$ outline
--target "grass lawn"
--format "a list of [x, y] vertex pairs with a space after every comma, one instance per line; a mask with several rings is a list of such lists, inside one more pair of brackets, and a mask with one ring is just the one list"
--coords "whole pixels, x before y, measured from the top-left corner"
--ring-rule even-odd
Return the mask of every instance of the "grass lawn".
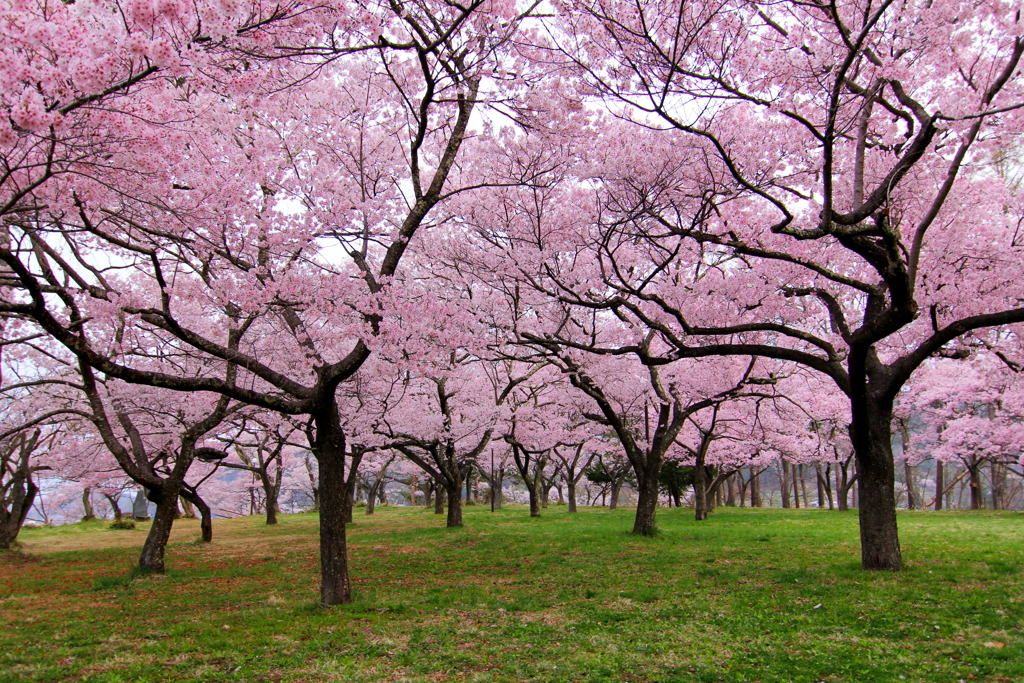
[[277, 527], [266, 527], [258, 517], [215, 521], [213, 544], [199, 544], [196, 522], [177, 522], [164, 577], [129, 578], [146, 531], [108, 531], [101, 522], [23, 531], [21, 551], [0, 553], [0, 681], [120, 683], [130, 681], [687, 681], [1024, 682], [1024, 513], [900, 513], [899, 523], [907, 570], [896, 574], [860, 571], [855, 512], [720, 509], [702, 524], [692, 521], [692, 511], [659, 510], [660, 535], [649, 539], [630, 536], [633, 510], [584, 509], [575, 516], [556, 506], [533, 520], [522, 507], [497, 512], [469, 506], [461, 530], [445, 530], [443, 518], [422, 509], [379, 508], [373, 517], [358, 516], [349, 534], [356, 603], [329, 609], [318, 607], [317, 516], [283, 515]]

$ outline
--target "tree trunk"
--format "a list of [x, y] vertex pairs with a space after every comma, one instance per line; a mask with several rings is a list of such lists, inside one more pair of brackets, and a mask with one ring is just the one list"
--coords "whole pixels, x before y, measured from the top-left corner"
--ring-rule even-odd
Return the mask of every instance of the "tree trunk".
[[271, 480], [268, 474], [264, 471], [259, 473], [262, 487], [264, 491], [266, 508], [266, 525], [276, 525], [278, 522], [277, 518], [278, 508], [278, 489]]
[[822, 476], [825, 492], [827, 497], [828, 507], [830, 511], [835, 509], [832, 485], [830, 474], [831, 474], [831, 464], [827, 464]]
[[24, 479], [13, 484], [20, 489], [15, 491], [9, 513], [6, 507], [0, 507], [0, 549], [9, 549], [17, 538], [38, 493], [38, 487], [28, 474]]
[[491, 487], [491, 508], [492, 512], [502, 507], [503, 499], [503, 489], [504, 467], [500, 467], [496, 473], [492, 468], [490, 481]]
[[156, 511], [153, 517], [152, 525], [146, 539], [138, 564], [143, 573], [163, 574], [165, 570], [165, 549], [171, 533], [173, 522], [178, 511], [177, 500], [180, 486], [172, 482], [165, 485], [163, 491], [152, 491], [156, 505]]
[[761, 491], [760, 472], [752, 473], [751, 484], [751, 491], [750, 493], [751, 507], [759, 508], [763, 506]]
[[523, 477], [527, 488], [529, 505], [529, 511], [530, 517], [541, 517], [540, 506], [540, 494], [538, 489], [541, 486], [539, 482], [539, 475], [535, 475], [532, 484], [527, 477]]
[[801, 474], [799, 466], [796, 464], [792, 464], [789, 466], [790, 486], [793, 496], [793, 508], [798, 509], [802, 508], [800, 492]]
[[825, 509], [825, 494], [824, 477], [820, 463], [815, 463], [815, 472], [817, 492], [817, 504], [819, 509]]
[[445, 513], [446, 493], [444, 489], [439, 485], [435, 483], [433, 486], [434, 492], [434, 513], [440, 515]]
[[810, 507], [807, 487], [806, 478], [806, 469], [804, 465], [800, 464], [798, 469], [799, 473], [800, 488], [803, 500], [803, 506], [806, 510]]
[[354, 523], [355, 491], [356, 482], [354, 477], [350, 477], [344, 484], [343, 509], [343, 517], [345, 525]]
[[700, 458], [694, 468], [694, 499], [695, 521], [706, 521], [708, 514], [707, 491], [707, 473]]
[[657, 533], [656, 521], [655, 517], [659, 494], [659, 475], [663, 459], [655, 454], [648, 453], [646, 466], [642, 477], [638, 477], [638, 493], [637, 506], [633, 533], [645, 536], [651, 536]]
[[577, 513], [576, 490], [576, 482], [570, 477], [566, 477], [568, 513]]
[[899, 571], [902, 561], [897, 529], [895, 491], [895, 472], [891, 441], [892, 401], [884, 398], [865, 398], [851, 401], [853, 419], [850, 432], [856, 458], [858, 489], [858, 505], [863, 569]]
[[183, 517], [189, 519], [196, 519], [197, 517], [193, 504], [188, 499], [181, 495], [181, 507], [183, 511]]
[[613, 479], [610, 483], [609, 503], [608, 504], [609, 510], [615, 510], [618, 506], [618, 500], [621, 488], [624, 482], [623, 477], [613, 478]]
[[461, 495], [462, 493], [462, 481], [456, 480], [446, 492], [447, 502], [447, 513], [446, 528], [459, 528], [463, 526], [463, 504]]
[[970, 484], [970, 510], [980, 510], [985, 508], [981, 475], [981, 462], [976, 457], [972, 455], [967, 465]]
[[377, 494], [377, 490], [381, 482], [378, 481], [373, 484], [368, 493], [365, 509], [365, 515], [370, 515], [374, 514]]
[[20, 530], [16, 525], [12, 524], [12, 519], [0, 520], [0, 550], [6, 550], [10, 549], [11, 545], [15, 541]]
[[212, 524], [212, 514], [210, 508], [201, 497], [185, 489], [181, 491], [182, 499], [199, 510], [200, 515], [202, 542], [212, 542], [213, 537]]
[[789, 470], [788, 465], [785, 460], [780, 458], [779, 463], [780, 480], [782, 503], [782, 507], [787, 510], [790, 507], [789, 492]]
[[313, 416], [316, 424], [315, 453], [319, 466], [320, 520], [321, 604], [329, 605], [350, 603], [352, 598], [347, 559], [346, 512], [352, 512], [348, 504], [350, 489], [346, 482], [346, 459], [344, 434], [339, 423], [335, 404], [332, 400], [329, 406], [316, 412]]
[[908, 510], [915, 510], [918, 506], [917, 495], [915, 491], [913, 469], [909, 462], [905, 460], [904, 463], [904, 473], [906, 482], [908, 503]]
[[839, 497], [839, 511], [847, 511], [850, 509], [849, 502], [849, 496], [853, 483], [849, 476], [849, 468], [851, 460], [839, 464], [836, 469], [837, 485], [837, 493]]
[[118, 503], [117, 498], [108, 494], [104, 494], [104, 496], [107, 500], [111, 508], [115, 521], [120, 521], [122, 518], [122, 513], [119, 507]]
[[81, 521], [91, 521], [96, 519], [91, 499], [91, 489], [87, 486], [83, 492], [82, 498], [83, 510], [84, 513]]
[[1005, 509], [1006, 473], [1006, 468], [1003, 464], [992, 461], [990, 467], [992, 508], [996, 510]]

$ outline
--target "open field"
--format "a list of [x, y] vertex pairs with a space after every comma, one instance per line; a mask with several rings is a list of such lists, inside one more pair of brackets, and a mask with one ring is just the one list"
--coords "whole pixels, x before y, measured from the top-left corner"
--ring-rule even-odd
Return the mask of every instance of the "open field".
[[316, 515], [283, 516], [279, 527], [265, 527], [259, 517], [215, 521], [215, 543], [200, 545], [195, 522], [177, 522], [165, 577], [128, 578], [146, 531], [108, 531], [101, 522], [22, 532], [23, 550], [0, 554], [0, 681], [272, 681], [909, 681], [913, 682], [1024, 681], [1024, 515], [1017, 513], [900, 513], [900, 529], [908, 569], [898, 574], [859, 571], [856, 512], [722, 509], [700, 525], [686, 511], [660, 510], [657, 538], [630, 537], [632, 510], [585, 509], [573, 517], [557, 506], [532, 520], [521, 507], [492, 513], [469, 506], [462, 530], [444, 530], [443, 519], [421, 509], [382, 508], [372, 517], [358, 516], [349, 534], [357, 602], [338, 608], [318, 608]]

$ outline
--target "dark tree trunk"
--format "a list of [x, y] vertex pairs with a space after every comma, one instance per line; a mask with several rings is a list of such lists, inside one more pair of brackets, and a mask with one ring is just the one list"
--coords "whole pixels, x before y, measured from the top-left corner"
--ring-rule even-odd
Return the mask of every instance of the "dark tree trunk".
[[0, 524], [0, 549], [5, 550], [10, 549], [11, 545], [16, 539], [20, 529], [9, 523], [9, 520], [4, 520], [5, 523]]
[[936, 483], [934, 509], [940, 512], [943, 508], [944, 482], [944, 468], [942, 460], [936, 460], [935, 471], [935, 481]]
[[528, 482], [526, 482], [526, 486], [528, 493], [530, 517], [541, 517], [540, 506], [540, 496], [538, 491], [539, 485], [536, 481], [532, 485]]
[[752, 473], [750, 488], [750, 493], [751, 507], [759, 508], [763, 506], [761, 491], [760, 472]]
[[456, 479], [446, 492], [447, 502], [447, 511], [446, 528], [459, 528], [463, 526], [463, 503], [461, 495], [462, 493], [462, 481]]
[[106, 494], [103, 495], [107, 500], [111, 508], [115, 521], [120, 521], [122, 518], [122, 512], [119, 507], [117, 499], [113, 496]]
[[780, 464], [779, 468], [782, 503], [782, 507], [786, 509], [790, 508], [789, 489], [789, 469], [788, 464], [785, 460], [780, 458]]
[[348, 502], [351, 490], [346, 481], [346, 466], [345, 439], [332, 401], [327, 409], [322, 409], [314, 414], [316, 429], [314, 453], [318, 459], [320, 504], [321, 603], [325, 605], [347, 604], [351, 602], [351, 590], [347, 559], [346, 514], [352, 512]]
[[277, 518], [278, 508], [278, 489], [274, 485], [269, 476], [264, 470], [259, 475], [264, 492], [266, 507], [266, 525], [276, 525], [278, 522]]
[[820, 463], [815, 463], [815, 469], [817, 493], [817, 503], [819, 509], [825, 509], [825, 492], [824, 477]]
[[503, 488], [505, 469], [503, 465], [499, 469], [496, 481], [494, 498], [497, 510], [498, 509], [502, 508], [504, 500], [503, 499]]
[[985, 508], [981, 474], [981, 462], [976, 457], [972, 455], [966, 464], [969, 478], [970, 500], [970, 510], [980, 510]]
[[567, 491], [567, 495], [568, 513], [577, 513], [576, 490], [576, 482], [572, 477], [567, 477], [566, 481]]
[[703, 464], [703, 458], [698, 458], [697, 463], [694, 468], [694, 508], [696, 521], [705, 521], [708, 516], [708, 499], [707, 495], [708, 491], [707, 472]]
[[212, 515], [210, 507], [205, 502], [197, 493], [183, 488], [181, 492], [181, 497], [199, 510], [200, 514], [201, 533], [203, 542], [212, 542], [213, 537], [212, 522]]
[[200, 511], [201, 537], [203, 542], [211, 543], [213, 539], [212, 520], [212, 516], [210, 508], [201, 498], [196, 506]]
[[789, 465], [790, 481], [793, 497], [793, 505], [794, 509], [798, 509], [802, 508], [800, 491], [801, 475], [800, 466], [796, 464]]
[[0, 508], [0, 549], [9, 549], [18, 536], [37, 495], [39, 489], [29, 475], [14, 485], [20, 487], [15, 493], [10, 511], [4, 508]]
[[647, 455], [644, 469], [638, 477], [637, 506], [633, 533], [647, 536], [651, 536], [657, 533], [656, 519], [655, 518], [659, 495], [659, 477], [663, 462], [663, 456], [653, 448]]
[[619, 496], [621, 488], [624, 482], [624, 478], [618, 477], [620, 478], [614, 478], [610, 483], [609, 503], [608, 504], [609, 510], [613, 510], [617, 509]]
[[489, 485], [489, 496], [491, 511], [493, 512], [502, 507], [502, 489], [504, 473], [504, 468], [500, 468], [496, 471], [492, 468], [490, 476], [487, 480]]
[[827, 496], [828, 506], [829, 510], [834, 510], [835, 506], [834, 504], [833, 491], [831, 477], [831, 465], [827, 464], [822, 476], [825, 492]]
[[892, 400], [883, 398], [851, 400], [853, 418], [850, 431], [856, 458], [862, 563], [863, 569], [896, 571], [902, 567], [902, 561], [897, 529], [895, 491], [895, 472], [891, 441]]
[[910, 438], [909, 429], [906, 421], [900, 421], [900, 427], [902, 454], [904, 465], [904, 473], [907, 490], [907, 509], [914, 510], [920, 506], [919, 495], [915, 489], [915, 485], [913, 469], [910, 464], [908, 455], [910, 444]]
[[81, 521], [91, 521], [96, 519], [91, 499], [91, 489], [87, 486], [83, 492], [82, 498], [83, 510], [84, 513]]
[[811, 503], [807, 498], [807, 479], [803, 464], [797, 466], [798, 476], [800, 480], [800, 493], [804, 498], [804, 509], [811, 507]]
[[840, 463], [836, 470], [839, 504], [838, 506], [840, 511], [847, 511], [851, 508], [849, 504], [850, 492], [856, 482], [856, 475], [849, 477], [849, 469], [852, 459], [850, 459], [845, 462]]
[[351, 478], [345, 482], [343, 504], [343, 517], [345, 524], [354, 524], [355, 490], [356, 482]]
[[163, 574], [165, 570], [165, 550], [172, 530], [173, 522], [178, 511], [177, 502], [180, 486], [173, 482], [168, 482], [161, 491], [152, 490], [151, 494], [156, 504], [156, 511], [139, 560], [139, 568], [145, 573]]
[[376, 481], [368, 492], [365, 510], [365, 515], [370, 515], [374, 514], [377, 494], [377, 490], [380, 485], [380, 481]]
[[446, 496], [446, 492], [440, 485], [435, 483], [433, 486], [434, 492], [434, 513], [440, 515], [445, 513]]

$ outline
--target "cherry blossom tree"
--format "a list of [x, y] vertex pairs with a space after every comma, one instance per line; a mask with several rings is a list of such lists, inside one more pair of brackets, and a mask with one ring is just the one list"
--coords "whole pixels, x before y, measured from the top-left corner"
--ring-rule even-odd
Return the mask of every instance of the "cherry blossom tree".
[[[867, 569], [900, 569], [902, 562], [896, 524], [891, 424], [894, 399], [918, 366], [972, 330], [1024, 321], [1019, 292], [1018, 197], [994, 165], [1019, 134], [1024, 93], [1018, 65], [1024, 50], [1018, 9], [1005, 3], [731, 3], [601, 3], [565, 2], [562, 54], [584, 74], [592, 93], [637, 122], [625, 154], [634, 164], [604, 165], [600, 181], [608, 188], [603, 236], [594, 239], [606, 268], [598, 289], [574, 290], [581, 305], [602, 307], [652, 330], [671, 351], [655, 355], [638, 345], [607, 350], [637, 353], [652, 365], [689, 357], [754, 354], [803, 364], [831, 378], [850, 400], [851, 435], [859, 475], [862, 564]], [[650, 246], [646, 268], [640, 268], [620, 250], [639, 241]], [[729, 263], [695, 285], [672, 278]]]
[[465, 353], [456, 350], [450, 352], [446, 363], [441, 363], [427, 376], [408, 376], [402, 380], [402, 396], [386, 410], [384, 434], [392, 446], [428, 474], [445, 494], [447, 502], [447, 527], [462, 527], [462, 488], [477, 459], [489, 445], [494, 432], [495, 408], [482, 382], [477, 362]]
[[[999, 509], [1005, 492], [1005, 478], [1009, 469], [1024, 464], [1024, 456], [1019, 446], [1022, 430], [1020, 365], [1000, 350], [1002, 359], [982, 346], [971, 358], [963, 360], [942, 359], [928, 364], [916, 374], [907, 390], [901, 394], [898, 415], [904, 422], [902, 457], [908, 465], [929, 458], [936, 460], [935, 487], [935, 504], [941, 506], [942, 497], [962, 477], [966, 477], [970, 494], [970, 509], [986, 508], [984, 470], [989, 469], [989, 500], [994, 508]], [[963, 468], [961, 475], [945, 482], [942, 466], [958, 462]]]
[[[267, 525], [277, 524], [278, 502], [285, 470], [283, 459], [284, 449], [290, 445], [294, 446], [292, 440], [299, 431], [296, 426], [278, 414], [269, 413], [263, 414], [240, 414], [233, 420], [229, 431], [216, 437], [228, 452], [228, 457], [216, 460], [219, 466], [248, 472], [258, 479], [263, 491]], [[237, 462], [232, 460], [231, 455], [237, 456]]]
[[[350, 480], [360, 457], [345, 433], [335, 392], [387, 338], [387, 310], [403, 303], [390, 286], [409, 245], [435, 208], [451, 196], [488, 182], [457, 163], [475, 107], [484, 98], [500, 109], [525, 87], [531, 71], [508, 38], [520, 29], [522, 7], [480, 0], [464, 5], [337, 4], [323, 7], [275, 6], [266, 17], [255, 11], [253, 28], [221, 30], [225, 57], [244, 56], [205, 80], [161, 81], [168, 101], [184, 108], [174, 122], [120, 137], [119, 166], [62, 195], [72, 199], [54, 205], [36, 184], [22, 192], [15, 233], [0, 255], [18, 289], [2, 306], [5, 311], [30, 317], [90, 366], [112, 378], [184, 391], [216, 391], [237, 400], [287, 414], [311, 416], [310, 447], [318, 461], [323, 603], [336, 604], [351, 600], [344, 526]], [[186, 377], [176, 367], [140, 368], [95, 347], [102, 327], [127, 321], [164, 337], [168, 344], [239, 369], [240, 382], [225, 382], [222, 371]], [[241, 344], [229, 349], [220, 328], [188, 325], [181, 313], [196, 306], [234, 321]], [[129, 294], [118, 275], [125, 270], [144, 282]], [[303, 208], [296, 215], [275, 210], [285, 199]], [[170, 117], [136, 116], [133, 120], [169, 123]], [[285, 28], [282, 40], [271, 36], [279, 19]], [[301, 93], [281, 91], [289, 83], [304, 85]], [[135, 107], [152, 104], [142, 92]], [[80, 304], [91, 317], [77, 316]]]

